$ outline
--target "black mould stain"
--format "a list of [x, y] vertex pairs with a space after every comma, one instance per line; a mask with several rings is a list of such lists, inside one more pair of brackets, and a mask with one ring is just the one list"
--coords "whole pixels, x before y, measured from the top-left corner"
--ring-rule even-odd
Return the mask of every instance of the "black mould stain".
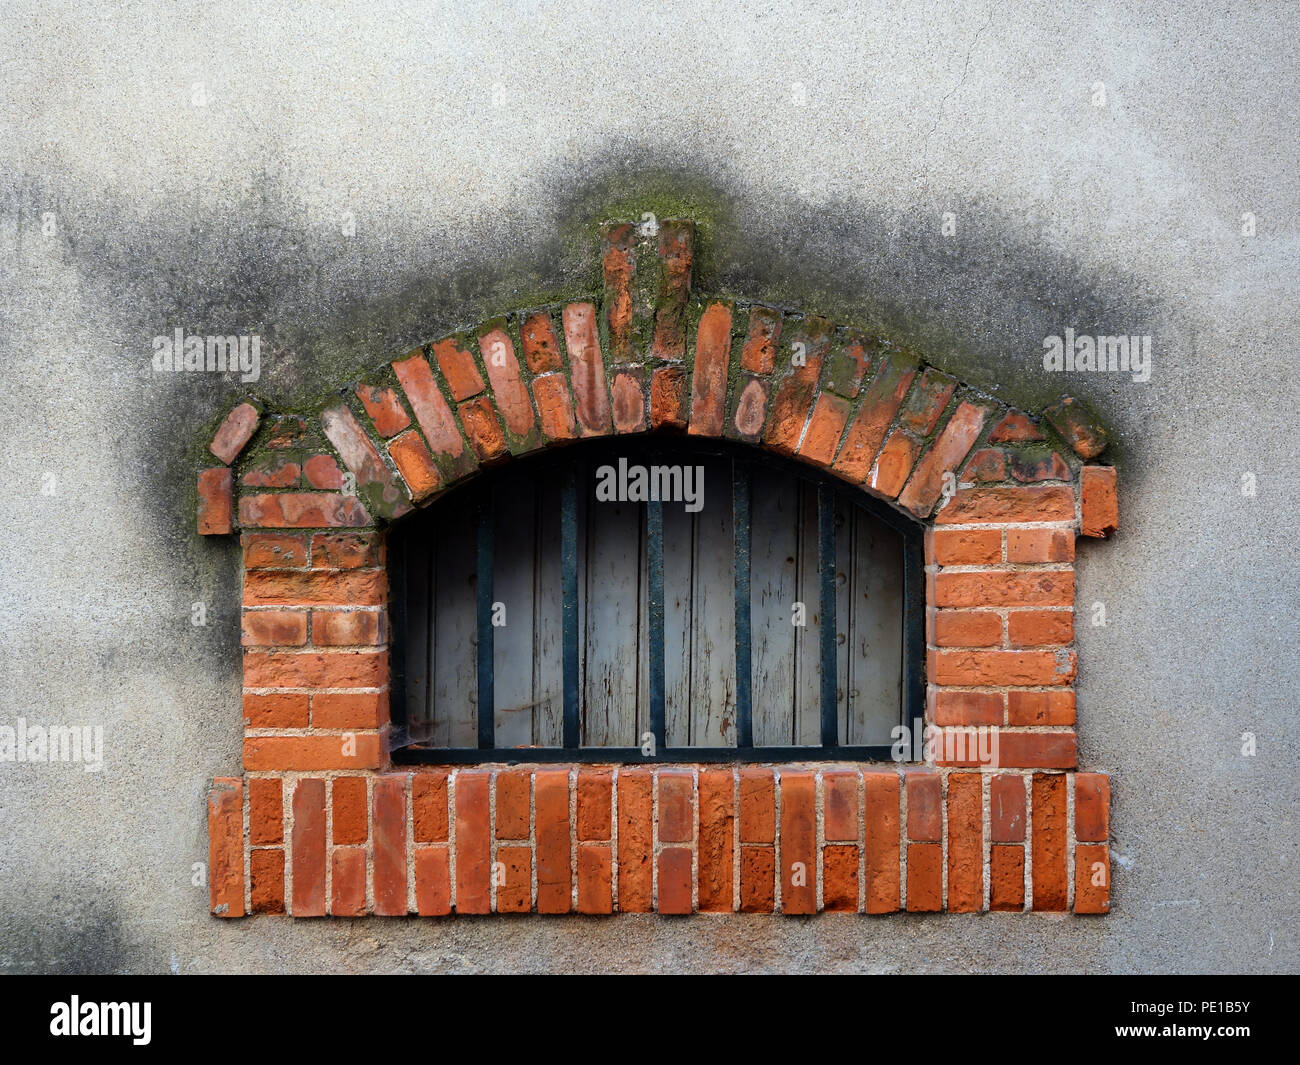
[[[600, 286], [596, 228], [604, 219], [694, 217], [698, 227], [695, 289], [825, 315], [840, 323], [871, 328], [976, 387], [1029, 410], [1039, 410], [1068, 389], [1087, 401], [1111, 386], [1098, 380], [1043, 371], [1042, 340], [1066, 327], [1094, 335], [1156, 333], [1165, 313], [1147, 282], [1122, 267], [1091, 274], [996, 206], [971, 202], [945, 205], [957, 215], [957, 236], [943, 235], [939, 209], [898, 208], [840, 200], [812, 204], [794, 194], [755, 196], [739, 179], [705, 167], [667, 166], [651, 152], [624, 147], [603, 157], [557, 162], [539, 173], [514, 215], [456, 221], [357, 212], [356, 233], [346, 236], [335, 220], [310, 211], [272, 173], [261, 174], [238, 200], [135, 203], [103, 196], [83, 201], [69, 191], [19, 194], [26, 208], [57, 202], [67, 258], [90, 293], [101, 327], [119, 339], [116, 359], [137, 368], [142, 398], [133, 416], [155, 424], [136, 436], [147, 489], [170, 528], [193, 526], [194, 474], [212, 430], [233, 404], [252, 390], [274, 410], [316, 405], [327, 391], [346, 387], [365, 372], [439, 335], [512, 309], [593, 294]], [[261, 379], [242, 384], [236, 376], [153, 374], [149, 367], [153, 338], [179, 328], [198, 334], [258, 334], [261, 338]]]

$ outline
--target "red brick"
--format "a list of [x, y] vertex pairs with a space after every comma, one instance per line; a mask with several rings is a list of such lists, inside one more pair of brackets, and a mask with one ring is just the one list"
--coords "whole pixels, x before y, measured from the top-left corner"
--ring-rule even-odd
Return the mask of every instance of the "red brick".
[[1074, 536], [1069, 530], [1053, 529], [1008, 529], [1007, 534], [1007, 561], [1014, 563], [1072, 562], [1074, 558]]
[[577, 866], [578, 912], [584, 914], [609, 914], [613, 912], [612, 893], [612, 874], [611, 845], [582, 844], [578, 849]]
[[901, 431], [895, 431], [885, 443], [866, 481], [866, 485], [876, 494], [889, 499], [896, 497], [906, 482], [920, 449], [920, 444]]
[[859, 838], [858, 815], [858, 793], [859, 781], [858, 774], [853, 771], [833, 771], [824, 773], [824, 836], [827, 841], [855, 841]]
[[740, 838], [742, 843], [773, 843], [775, 839], [775, 773], [769, 769], [742, 769], [740, 775]]
[[352, 610], [313, 610], [312, 615], [312, 643], [317, 646], [374, 646], [386, 643], [386, 630], [383, 611], [367, 609]]
[[470, 770], [458, 773], [455, 780], [456, 858], [456, 909], [458, 913], [488, 914], [490, 908], [490, 858], [489, 789], [490, 773], [486, 770]]
[[651, 428], [685, 429], [687, 424], [687, 398], [686, 371], [679, 366], [656, 367], [651, 376]]
[[245, 606], [383, 606], [387, 599], [386, 575], [381, 571], [334, 572], [319, 570], [305, 571], [249, 571], [244, 578], [243, 602]]
[[210, 910], [216, 916], [241, 917], [245, 914], [244, 893], [245, 882], [244, 869], [243, 790], [240, 778], [215, 778], [208, 793], [209, 879]]
[[615, 374], [611, 388], [612, 413], [615, 430], [619, 433], [642, 432], [646, 427], [646, 399], [643, 388], [642, 371], [621, 371]]
[[310, 457], [303, 463], [303, 473], [307, 483], [311, 487], [317, 489], [337, 490], [342, 488], [344, 483], [343, 474], [333, 457], [325, 454], [318, 454]]
[[260, 423], [261, 415], [252, 404], [246, 402], [238, 405], [231, 410], [218, 429], [209, 445], [209, 450], [224, 463], [228, 465], [237, 457], [252, 436]]
[[291, 448], [301, 446], [307, 433], [307, 428], [305, 420], [299, 416], [293, 415], [272, 416], [270, 433], [267, 442], [269, 448], [278, 449]]
[[497, 849], [494, 876], [496, 891], [496, 913], [529, 913], [532, 908], [532, 854], [530, 846], [501, 846]]
[[537, 905], [539, 913], [568, 913], [571, 908], [571, 870], [569, 804], [569, 775], [567, 769], [543, 769], [535, 774], [535, 806], [538, 895]]
[[754, 378], [748, 378], [741, 387], [736, 404], [734, 423], [736, 430], [740, 437], [750, 442], [757, 442], [762, 433], [766, 416], [766, 407], [770, 386], [767, 382]]
[[408, 865], [406, 851], [406, 775], [382, 775], [376, 778], [372, 795], [374, 831], [372, 860], [373, 868], [374, 913], [387, 916], [404, 916], [407, 912]]
[[1083, 535], [1093, 537], [1106, 537], [1118, 529], [1117, 472], [1114, 467], [1084, 466], [1080, 476], [1081, 506], [1081, 531]]
[[915, 364], [899, 356], [894, 356], [884, 362], [863, 397], [856, 419], [846, 436], [838, 457], [833, 468], [854, 483], [862, 483], [868, 476], [878, 451], [912, 381], [916, 370]]
[[931, 611], [933, 623], [933, 644], [944, 647], [988, 647], [1000, 644], [1002, 639], [1002, 621], [999, 615], [988, 611], [937, 610]]
[[691, 842], [694, 837], [694, 785], [693, 774], [688, 770], [662, 770], [657, 773], [658, 787], [658, 842]]
[[857, 912], [859, 890], [858, 870], [859, 862], [858, 847], [854, 845], [833, 845], [824, 847], [823, 857], [824, 909], [831, 912]]
[[[340, 403], [321, 412], [320, 418], [323, 431], [335, 448], [343, 462], [355, 476], [357, 492], [361, 495], [385, 517], [396, 518], [409, 509], [394, 475], [384, 463], [377, 448], [350, 410]], [[245, 501], [241, 499], [241, 514]]]
[[453, 399], [459, 402], [478, 395], [484, 391], [485, 386], [474, 359], [472, 352], [455, 337], [448, 337], [432, 345], [432, 353], [451, 392]]
[[663, 266], [663, 279], [657, 300], [655, 322], [650, 351], [652, 359], [682, 360], [685, 354], [685, 306], [689, 296], [693, 258], [694, 223], [686, 221], [661, 221], [659, 228], [658, 254]]
[[950, 691], [930, 688], [933, 723], [940, 726], [986, 726], [991, 725], [1000, 726], [1003, 722], [1004, 695], [996, 692]]
[[1061, 775], [1035, 774], [1032, 781], [1032, 908], [1037, 911], [1064, 911], [1067, 904], [1066, 778]]
[[1077, 766], [1077, 740], [1074, 732], [1045, 732], [1025, 733], [1004, 731], [998, 736], [997, 764], [1007, 768], [1046, 768], [1069, 769]]
[[307, 616], [304, 611], [286, 610], [245, 610], [241, 620], [241, 645], [246, 646], [300, 646], [306, 644]]
[[1075, 839], [1079, 842], [1107, 842], [1109, 835], [1109, 825], [1108, 821], [1110, 794], [1109, 778], [1105, 774], [1093, 773], [1079, 773], [1074, 776], [1075, 798]]
[[1007, 467], [1012, 478], [1023, 483], [1045, 481], [1072, 481], [1072, 474], [1069, 467], [1058, 452], [1024, 452], [1012, 450], [1007, 453]]
[[1074, 613], [1068, 610], [1054, 611], [1018, 611], [1008, 614], [1008, 644], [1014, 648], [1020, 648], [1070, 644], [1074, 638], [1073, 625]]
[[1043, 414], [1081, 458], [1090, 459], [1101, 453], [1107, 445], [1107, 433], [1095, 421], [1090, 413], [1072, 397], [1063, 396], [1059, 402], [1045, 409]]
[[508, 446], [490, 398], [485, 395], [461, 404], [458, 409], [461, 420], [477, 460], [486, 463], [505, 457], [508, 453]]
[[746, 338], [742, 350], [742, 367], [749, 372], [759, 374], [770, 374], [774, 369], [776, 349], [781, 330], [782, 318], [780, 311], [762, 306], [755, 306], [750, 309]]
[[908, 847], [907, 892], [907, 911], [912, 912], [939, 912], [942, 908], [942, 846], [938, 843], [911, 843]]
[[[384, 558], [383, 543], [375, 533], [317, 533], [312, 537], [311, 546], [312, 565], [317, 568], [350, 569], [377, 567], [383, 564]], [[354, 602], [347, 602], [339, 605], [362, 605]]]
[[324, 916], [326, 912], [325, 874], [326, 854], [325, 814], [326, 781], [317, 777], [298, 780], [293, 793], [292, 872], [292, 915], [297, 916]]
[[733, 912], [733, 848], [735, 809], [733, 772], [729, 769], [701, 769], [699, 779], [699, 797], [700, 821], [698, 851], [698, 888], [699, 910], [709, 912]]
[[740, 851], [741, 867], [741, 891], [740, 910], [745, 913], [770, 913], [774, 911], [775, 887], [775, 848], [771, 846], [743, 846]]
[[776, 387], [764, 436], [765, 445], [782, 454], [791, 455], [795, 453], [809, 415], [828, 344], [828, 323], [819, 318], [809, 318], [801, 331], [792, 338], [792, 343], [802, 343], [805, 348], [805, 363], [801, 366], [793, 366], [791, 372]]
[[367, 907], [366, 886], [366, 855], [364, 847], [343, 847], [334, 849], [331, 858], [331, 899], [329, 913], [335, 916], [354, 917], [364, 915]]
[[369, 818], [367, 788], [367, 778], [358, 776], [335, 777], [332, 784], [332, 840], [335, 845], [345, 845], [364, 844], [369, 838]]
[[943, 493], [945, 474], [956, 470], [970, 449], [982, 429], [989, 412], [987, 408], [963, 401], [957, 408], [934, 443], [921, 458], [906, 486], [897, 499], [900, 505], [918, 517], [928, 516]]
[[589, 303], [577, 303], [566, 305], [562, 312], [562, 319], [570, 365], [570, 376], [575, 399], [581, 436], [608, 434], [611, 427], [610, 409], [605, 380], [604, 366], [597, 333], [595, 307]]
[[286, 488], [298, 486], [301, 474], [301, 466], [287, 455], [272, 453], [250, 465], [240, 479], [242, 485], [252, 487]]
[[954, 773], [948, 777], [948, 807], [947, 820], [948, 842], [948, 890], [947, 907], [950, 912], [979, 912], [983, 907], [983, 815], [981, 774], [976, 773]]
[[379, 435], [385, 439], [393, 436], [410, 426], [410, 419], [393, 389], [363, 384], [356, 388], [356, 393]]
[[417, 772], [413, 775], [412, 794], [414, 839], [417, 843], [444, 842], [449, 841], [449, 829], [447, 799], [447, 786], [448, 770], [434, 770]]
[[561, 369], [561, 359], [559, 345], [551, 315], [546, 311], [537, 311], [525, 316], [520, 328], [522, 345], [526, 364], [533, 374], [549, 373]]
[[955, 530], [934, 529], [926, 531], [930, 557], [929, 561], [947, 566], [996, 564], [1001, 561], [1002, 547], [1002, 534], [1000, 530]]
[[909, 770], [904, 775], [906, 782], [908, 810], [908, 839], [916, 841], [939, 841], [942, 837], [942, 780], [939, 774], [931, 770]]
[[449, 848], [445, 846], [417, 847], [415, 851], [416, 905], [419, 916], [444, 916], [452, 913], [451, 894]]
[[1023, 911], [1025, 898], [1024, 887], [1024, 867], [1025, 859], [1023, 846], [994, 844], [991, 849], [990, 870], [990, 909], [994, 911]]
[[542, 432], [550, 440], [571, 440], [577, 435], [574, 413], [567, 380], [563, 374], [557, 373], [534, 379], [533, 388]]
[[1007, 480], [1006, 454], [1003, 450], [994, 448], [984, 448], [972, 455], [962, 474], [962, 480], [984, 482], [1001, 482]]
[[442, 478], [426, 445], [418, 433], [414, 429], [398, 437], [388, 444], [388, 451], [414, 500], [421, 501], [433, 493], [442, 485]]
[[496, 404], [509, 431], [518, 437], [528, 436], [535, 424], [535, 419], [527, 388], [522, 379], [512, 340], [506, 330], [497, 326], [479, 337], [480, 350]]
[[814, 407], [802, 441], [798, 449], [800, 455], [816, 465], [829, 466], [833, 460], [850, 411], [850, 404], [846, 399], [824, 392], [819, 397]]
[[1072, 521], [1075, 515], [1074, 496], [1070, 488], [1063, 486], [1035, 485], [1020, 487], [980, 487], [959, 489], [950, 501], [940, 509], [934, 520], [939, 524], [1018, 523]]
[[387, 652], [341, 652], [325, 653], [303, 652], [249, 652], [244, 655], [245, 683], [246, 687], [334, 688], [378, 687], [388, 682]]
[[385, 758], [380, 737], [377, 733], [358, 733], [354, 735], [338, 735], [287, 737], [246, 737], [243, 746], [243, 768], [252, 771], [320, 771], [334, 769], [377, 769]]
[[389, 697], [387, 691], [377, 692], [327, 692], [313, 693], [311, 697], [312, 724], [314, 728], [343, 730], [354, 729], [376, 729], [389, 722]]
[[579, 770], [577, 785], [577, 839], [584, 841], [606, 841], [612, 839], [612, 774], [607, 770], [584, 770]]
[[249, 807], [249, 840], [252, 845], [279, 844], [283, 842], [283, 808], [282, 781], [278, 778], [248, 778]]
[[1017, 411], [1010, 411], [992, 430], [988, 439], [992, 443], [1018, 443], [1045, 440], [1043, 435], [1024, 413]]
[[689, 847], [670, 847], [661, 850], [658, 860], [658, 913], [670, 915], [683, 915], [692, 913], [692, 854]]
[[1013, 691], [1008, 694], [1008, 724], [1013, 727], [1020, 726], [1066, 726], [1075, 724], [1075, 692], [1067, 690], [1054, 691]]
[[689, 433], [694, 435], [721, 436], [723, 432], [731, 341], [732, 310], [724, 303], [713, 302], [709, 305], [701, 317], [698, 327], [691, 401]]
[[940, 607], [986, 608], [1000, 606], [1072, 606], [1074, 599], [1074, 575], [1072, 570], [1008, 571], [993, 571], [979, 572], [941, 572], [935, 575], [934, 605]]
[[[816, 823], [816, 778], [812, 772], [781, 772], [781, 880], [782, 912], [797, 914], [811, 914], [817, 911]], [[803, 883], [795, 884], [796, 877]]]
[[1110, 865], [1108, 847], [1104, 845], [1087, 845], [1081, 844], [1076, 847], [1075, 860], [1075, 894], [1074, 913], [1079, 914], [1104, 914], [1109, 912]]
[[532, 770], [528, 768], [512, 768], [496, 773], [496, 838], [500, 840], [524, 840], [530, 838], [530, 817]]
[[300, 568], [307, 566], [307, 542], [304, 534], [284, 534], [245, 533], [242, 538], [245, 569], [268, 568]]
[[198, 479], [198, 507], [197, 530], [199, 535], [224, 535], [233, 532], [233, 490], [232, 471], [225, 467], [214, 467], [200, 472]]
[[260, 848], [251, 850], [249, 857], [251, 908], [252, 914], [285, 914], [285, 856], [282, 848]]
[[864, 912], [877, 914], [898, 911], [900, 904], [900, 787], [898, 774], [886, 771], [864, 773], [866, 838], [864, 879], [866, 903]]
[[336, 493], [314, 492], [300, 493], [282, 492], [273, 494], [243, 495], [239, 502], [239, 518], [241, 526], [255, 528], [315, 528], [319, 527], [356, 528], [372, 525], [372, 520], [360, 498]]
[[602, 266], [604, 278], [604, 314], [608, 328], [611, 359], [616, 362], [633, 360], [636, 356], [632, 339], [633, 305], [631, 288], [634, 271], [634, 248], [636, 241], [636, 228], [629, 223], [608, 224], [602, 228]]
[[899, 424], [912, 430], [920, 436], [925, 437], [932, 431], [956, 388], [956, 379], [933, 368], [925, 368], [899, 412]]
[[1026, 824], [1026, 801], [1024, 777], [1014, 774], [1001, 774], [991, 778], [990, 795], [991, 840], [995, 843], [1021, 843], [1025, 840]]
[[248, 729], [269, 728], [295, 728], [306, 727], [309, 722], [309, 696], [304, 693], [276, 693], [266, 694], [244, 693], [243, 698], [243, 712]]
[[433, 453], [448, 457], [457, 473], [467, 472], [475, 465], [464, 447], [464, 442], [446, 399], [438, 386], [427, 360], [417, 353], [406, 359], [393, 363], [393, 368], [410, 403], [421, 430]]
[[650, 770], [622, 770], [618, 776], [618, 884], [619, 908], [621, 912], [650, 912], [652, 905], [653, 801], [653, 778]]

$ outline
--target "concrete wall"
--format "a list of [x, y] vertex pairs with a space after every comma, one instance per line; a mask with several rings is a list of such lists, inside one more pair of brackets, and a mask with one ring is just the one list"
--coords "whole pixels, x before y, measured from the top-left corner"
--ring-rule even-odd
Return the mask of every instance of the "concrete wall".
[[[1102, 5], [656, 3], [393, 4], [372, 0], [347, 12], [255, 5], [6, 4], [2, 15], [1, 388], [0, 723], [103, 725], [105, 767], [0, 763], [0, 968], [7, 970], [868, 970], [1297, 970], [1297, 714], [1294, 364], [1298, 269], [1293, 25], [1284, 6], [1128, 3]], [[1122, 530], [1111, 542], [1081, 545], [1079, 604], [1104, 603], [1109, 625], [1079, 624], [1081, 767], [1112, 773], [1113, 914], [1103, 919], [1026, 916], [716, 919], [212, 920], [191, 866], [206, 859], [204, 795], [210, 777], [240, 771], [237, 548], [192, 533], [195, 447], [244, 387], [232, 380], [153, 373], [151, 339], [175, 328], [263, 337], [262, 393], [278, 402], [311, 395], [448, 328], [533, 299], [594, 288], [591, 221], [646, 211], [693, 214], [702, 224], [698, 287], [776, 300], [887, 329], [962, 377], [1036, 410], [1066, 389], [1094, 403], [1118, 437]], [[1067, 327], [1092, 334], [1152, 334], [1152, 379], [1043, 372], [1042, 339]], [[192, 603], [207, 603], [207, 626], [191, 625]], [[1256, 236], [1241, 236], [1243, 211], [1257, 217]], [[940, 232], [945, 211], [956, 213], [956, 238]], [[1241, 755], [1244, 731], [1258, 737], [1255, 757]]]

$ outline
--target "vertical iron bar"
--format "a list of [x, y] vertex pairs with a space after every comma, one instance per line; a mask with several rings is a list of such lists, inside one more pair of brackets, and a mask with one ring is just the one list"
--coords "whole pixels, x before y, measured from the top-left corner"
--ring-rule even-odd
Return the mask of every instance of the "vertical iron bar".
[[821, 734], [822, 747], [835, 747], [838, 743], [837, 708], [837, 683], [835, 557], [834, 494], [830, 486], [818, 485], [818, 572], [820, 580]]
[[658, 752], [666, 748], [664, 610], [663, 506], [661, 501], [652, 500], [647, 503], [647, 548], [649, 647], [649, 705], [650, 727]]
[[563, 747], [567, 750], [576, 751], [579, 747], [578, 652], [577, 507], [577, 487], [576, 462], [564, 470], [561, 503], [561, 535], [563, 658]]
[[494, 631], [492, 623], [493, 603], [493, 537], [494, 529], [492, 499], [492, 492], [489, 487], [480, 498], [476, 512], [477, 630], [477, 740], [479, 749], [492, 749], [495, 745], [494, 706]]
[[737, 698], [737, 746], [743, 749], [753, 747], [752, 724], [752, 691], [751, 608], [751, 516], [749, 466], [745, 461], [736, 458], [733, 462], [733, 480], [732, 491], [735, 573], [736, 692]]
[[[919, 534], [904, 535], [903, 544], [904, 630], [903, 692], [902, 723], [910, 736], [911, 730], [923, 727], [926, 700], [925, 689], [925, 565], [923, 539]], [[914, 738], [914, 749], [919, 749], [919, 742]]]

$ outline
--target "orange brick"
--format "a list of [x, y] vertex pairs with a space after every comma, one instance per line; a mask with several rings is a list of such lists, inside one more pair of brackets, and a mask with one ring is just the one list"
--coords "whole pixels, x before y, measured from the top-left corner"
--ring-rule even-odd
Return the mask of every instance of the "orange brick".
[[1068, 610], [1055, 611], [1016, 611], [1008, 615], [1008, 642], [1011, 647], [1030, 647], [1067, 644], [1073, 642], [1073, 612]]
[[377, 692], [340, 692], [316, 693], [311, 696], [312, 726], [319, 729], [376, 729], [389, 722], [389, 697], [387, 691]]

